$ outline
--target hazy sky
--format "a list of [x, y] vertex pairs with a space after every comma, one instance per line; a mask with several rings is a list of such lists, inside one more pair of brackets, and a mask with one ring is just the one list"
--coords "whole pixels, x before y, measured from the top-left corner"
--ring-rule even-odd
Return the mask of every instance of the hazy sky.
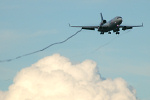
[[49, 56], [53, 54], [58, 53], [70, 59], [72, 63], [76, 64], [85, 60], [90, 59], [96, 62], [102, 77], [114, 79], [120, 77], [122, 78], [135, 88], [137, 93], [137, 97], [142, 100], [150, 100], [150, 45], [149, 22], [150, 14], [149, 12], [150, 8], [149, 3], [150, 5], [150, 0], [83, 0], [75, 0], [77, 1], [62, 0], [0, 0], [0, 60], [2, 60], [17, 57], [17, 56], [35, 51], [45, 47], [52, 43], [61, 41], [73, 34], [81, 28], [70, 28], [68, 24], [69, 23], [72, 25], [99, 25], [100, 21], [100, 14], [102, 11], [104, 19], [109, 20], [117, 16], [123, 16], [123, 25], [139, 25], [144, 23], [144, 27], [140, 28], [134, 28], [130, 31], [120, 31], [121, 35], [111, 34], [112, 35], [107, 34], [101, 35], [96, 31], [90, 31], [84, 30], [79, 33], [74, 37], [65, 43], [60, 45], [56, 45], [42, 52], [29, 56], [7, 63], [0, 63], [0, 91], [7, 91], [17, 73], [22, 69], [31, 65], [44, 57]]

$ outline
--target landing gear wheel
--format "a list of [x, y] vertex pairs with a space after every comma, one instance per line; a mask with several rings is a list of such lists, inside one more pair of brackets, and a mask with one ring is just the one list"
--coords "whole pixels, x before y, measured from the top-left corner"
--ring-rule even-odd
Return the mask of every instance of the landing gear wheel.
[[108, 34], [111, 34], [111, 32], [108, 32]]
[[116, 32], [116, 34], [121, 34], [118, 32]]
[[102, 34], [104, 34], [104, 32], [99, 33]]

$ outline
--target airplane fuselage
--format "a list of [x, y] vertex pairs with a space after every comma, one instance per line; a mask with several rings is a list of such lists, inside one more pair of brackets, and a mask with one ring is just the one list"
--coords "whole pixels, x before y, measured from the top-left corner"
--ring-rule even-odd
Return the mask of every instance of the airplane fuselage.
[[122, 22], [122, 17], [118, 16], [109, 21], [101, 25], [98, 29], [98, 31], [103, 32], [108, 32], [112, 30], [115, 32], [116, 30], [117, 32], [119, 28], [118, 27]]

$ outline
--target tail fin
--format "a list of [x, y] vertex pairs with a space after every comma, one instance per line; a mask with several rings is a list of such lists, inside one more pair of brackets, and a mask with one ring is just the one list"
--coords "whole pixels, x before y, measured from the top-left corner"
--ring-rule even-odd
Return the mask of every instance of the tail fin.
[[101, 22], [103, 22], [103, 18], [102, 13], [100, 13], [101, 17]]
[[103, 19], [103, 17], [102, 13], [101, 14], [100, 12], [101, 20], [100, 26], [107, 22], [107, 21]]

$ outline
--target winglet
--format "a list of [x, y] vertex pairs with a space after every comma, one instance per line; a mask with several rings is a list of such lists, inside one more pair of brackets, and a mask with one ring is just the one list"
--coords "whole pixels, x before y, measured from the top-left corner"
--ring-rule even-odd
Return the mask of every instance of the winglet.
[[142, 26], [143, 28], [143, 24], [142, 22]]

